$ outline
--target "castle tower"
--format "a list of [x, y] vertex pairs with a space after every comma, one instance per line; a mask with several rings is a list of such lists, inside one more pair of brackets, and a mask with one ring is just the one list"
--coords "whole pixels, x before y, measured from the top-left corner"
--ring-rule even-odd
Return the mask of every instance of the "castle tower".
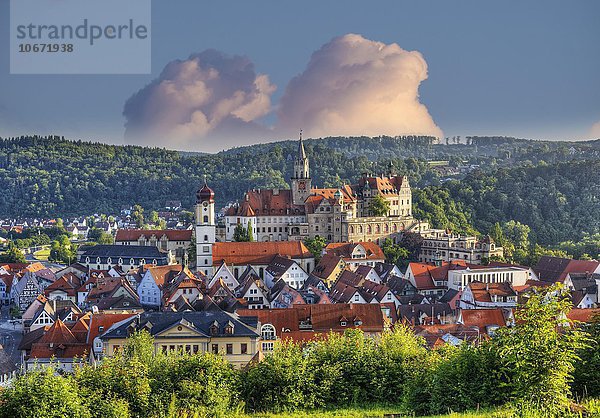
[[215, 208], [214, 191], [208, 185], [205, 177], [204, 185], [196, 192], [195, 219], [196, 253], [196, 270], [203, 273], [211, 278], [214, 272], [213, 267], [213, 245], [216, 240]]
[[303, 205], [306, 199], [311, 194], [311, 182], [309, 170], [309, 161], [306, 155], [302, 137], [302, 132], [301, 130], [298, 148], [298, 153], [294, 163], [293, 175], [291, 179], [292, 193], [292, 203], [295, 205]]

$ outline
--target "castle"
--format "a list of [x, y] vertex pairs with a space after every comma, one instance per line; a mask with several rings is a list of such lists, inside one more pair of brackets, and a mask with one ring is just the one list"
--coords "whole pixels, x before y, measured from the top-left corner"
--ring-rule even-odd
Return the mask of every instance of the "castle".
[[[354, 185], [344, 185], [339, 188], [321, 188], [313, 187], [310, 175], [310, 165], [301, 136], [300, 138], [291, 181], [291, 189], [249, 190], [241, 201], [229, 208], [225, 215], [225, 237], [227, 241], [233, 240], [235, 228], [239, 223], [245, 227], [251, 224], [254, 240], [259, 241], [298, 241], [319, 236], [323, 237], [327, 242], [351, 242], [372, 241], [380, 243], [386, 238], [391, 238], [395, 241], [403, 231], [422, 232], [429, 229], [427, 222], [418, 221], [412, 217], [412, 196], [408, 178], [404, 176], [397, 176], [390, 172], [387, 176], [372, 176], [365, 173]], [[374, 216], [372, 202], [379, 195], [389, 203], [388, 213], [381, 216]]]

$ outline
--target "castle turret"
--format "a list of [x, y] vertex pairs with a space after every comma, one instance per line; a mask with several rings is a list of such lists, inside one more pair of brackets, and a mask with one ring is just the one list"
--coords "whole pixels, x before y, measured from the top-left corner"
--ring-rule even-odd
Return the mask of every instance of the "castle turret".
[[215, 209], [214, 192], [208, 185], [205, 178], [203, 186], [196, 192], [195, 219], [196, 249], [196, 269], [211, 278], [213, 274], [213, 245], [216, 239]]

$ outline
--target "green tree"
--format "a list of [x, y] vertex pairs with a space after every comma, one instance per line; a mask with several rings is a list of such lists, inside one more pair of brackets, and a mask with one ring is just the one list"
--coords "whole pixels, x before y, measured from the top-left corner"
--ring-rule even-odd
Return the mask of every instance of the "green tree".
[[137, 227], [140, 228], [144, 225], [144, 210], [142, 206], [138, 204], [137, 204], [133, 206], [132, 218], [136, 224]]
[[318, 235], [313, 238], [305, 238], [304, 243], [308, 249], [313, 255], [315, 258], [315, 262], [317, 263], [321, 260], [323, 250], [327, 244], [324, 238]]
[[158, 212], [154, 210], [152, 210], [149, 215], [148, 221], [153, 224], [158, 224], [159, 220]]
[[97, 240], [98, 244], [103, 244], [110, 245], [114, 243], [114, 240], [112, 234], [105, 232], [101, 232], [101, 233]]
[[80, 393], [77, 381], [69, 375], [63, 376], [57, 374], [54, 367], [48, 367], [41, 370], [30, 371], [17, 377], [11, 385], [0, 391], [0, 416], [20, 418], [36, 418], [41, 417], [52, 418], [75, 417], [87, 418], [92, 416], [85, 405]]
[[516, 310], [514, 327], [500, 329], [495, 340], [502, 360], [502, 368], [507, 375], [512, 397], [520, 408], [546, 411], [557, 414], [566, 411], [570, 404], [570, 383], [573, 379], [574, 363], [578, 359], [576, 351], [584, 347], [584, 332], [566, 319], [566, 314], [571, 308], [571, 304], [562, 285], [555, 285], [539, 293], [531, 294], [522, 309]]
[[394, 244], [394, 243], [390, 238], [386, 238], [382, 244], [381, 248], [385, 255], [387, 262], [393, 264], [400, 266], [401, 262], [407, 260], [409, 257], [409, 251], [405, 248], [398, 244]]
[[0, 256], [0, 261], [4, 263], [25, 263], [26, 261], [25, 256], [21, 250], [11, 241], [8, 246], [7, 250], [2, 254]]
[[248, 233], [248, 229], [247, 229], [241, 224], [237, 224], [234, 230], [234, 234], [233, 237], [234, 241], [239, 242], [249, 242], [250, 238]]
[[248, 220], [247, 229], [247, 235], [249, 243], [254, 241], [253, 233], [253, 229], [251, 220]]
[[187, 249], [187, 253], [189, 262], [194, 263], [196, 262], [197, 253], [195, 252], [197, 251], [196, 238], [194, 234], [191, 239], [189, 247]]
[[369, 204], [369, 209], [373, 216], [388, 216], [390, 209], [390, 202], [381, 195], [377, 194], [376, 196], [372, 198]]
[[600, 313], [597, 313], [592, 319], [592, 324], [577, 324], [584, 329], [588, 336], [588, 344], [577, 352], [579, 359], [575, 364], [574, 379], [572, 386], [573, 391], [580, 400], [585, 397], [596, 398], [600, 397], [600, 385], [596, 384], [600, 381]]

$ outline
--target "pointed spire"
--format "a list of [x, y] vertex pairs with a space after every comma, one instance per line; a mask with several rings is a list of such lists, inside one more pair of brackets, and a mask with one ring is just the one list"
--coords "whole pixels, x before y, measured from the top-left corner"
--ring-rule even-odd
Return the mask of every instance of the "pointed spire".
[[298, 158], [299, 160], [303, 160], [306, 159], [306, 155], [303, 143], [302, 132], [304, 131], [300, 130], [299, 144], [298, 153]]

